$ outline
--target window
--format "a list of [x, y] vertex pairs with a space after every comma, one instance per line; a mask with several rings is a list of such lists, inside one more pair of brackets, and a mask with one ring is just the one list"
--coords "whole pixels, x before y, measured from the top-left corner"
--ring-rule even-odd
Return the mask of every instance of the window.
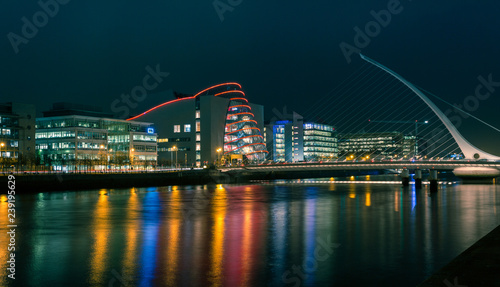
[[133, 135], [133, 140], [136, 141], [146, 141], [155, 142], [156, 140], [156, 136], [140, 134], [141, 135]]
[[196, 141], [201, 141], [201, 137], [199, 133], [197, 134], [196, 135]]
[[200, 118], [201, 114], [199, 110], [197, 110], [195, 114], [195, 118], [198, 119]]
[[200, 143], [196, 143], [196, 151], [200, 151], [201, 149], [201, 144]]
[[174, 125], [174, 133], [180, 133], [180, 125]]
[[184, 132], [191, 132], [191, 125], [189, 124], [185, 124], [184, 127]]
[[201, 128], [201, 126], [200, 121], [196, 121], [196, 132], [200, 132]]

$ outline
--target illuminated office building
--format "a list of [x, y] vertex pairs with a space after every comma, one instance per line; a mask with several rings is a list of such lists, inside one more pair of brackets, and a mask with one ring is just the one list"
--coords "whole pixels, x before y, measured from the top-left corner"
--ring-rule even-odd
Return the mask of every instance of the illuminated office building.
[[42, 164], [50, 167], [54, 170], [94, 170], [117, 169], [148, 169], [156, 166], [157, 156], [157, 136], [151, 123], [113, 119], [93, 107], [64, 103], [56, 103], [50, 111], [44, 112], [44, 117], [36, 119], [36, 148]]
[[17, 103], [0, 104], [0, 161], [1, 169], [5, 170], [6, 168], [11, 170], [34, 163], [35, 159], [35, 123], [36, 111], [34, 105]]
[[380, 132], [378, 133], [361, 133], [343, 134], [339, 135], [339, 140], [338, 144], [339, 148], [339, 158], [354, 159], [366, 158], [367, 155], [371, 159], [411, 158], [414, 157], [416, 148], [416, 142], [414, 136], [405, 135], [400, 132]]
[[240, 162], [256, 163], [264, 160], [267, 153], [263, 137], [261, 133], [263, 125], [263, 106], [249, 103], [239, 83], [223, 83], [203, 90], [193, 95], [184, 95], [176, 94], [177, 98], [163, 103], [129, 119], [134, 120], [138, 119], [155, 123], [158, 135], [158, 147], [159, 165], [194, 166], [200, 166], [217, 162], [233, 163]]
[[334, 126], [310, 122], [305, 122], [300, 115], [293, 113], [293, 119], [289, 120], [277, 121], [266, 126], [266, 142], [270, 153], [268, 159], [277, 162], [281, 162], [324, 161], [336, 159], [338, 155], [337, 144], [337, 139]]

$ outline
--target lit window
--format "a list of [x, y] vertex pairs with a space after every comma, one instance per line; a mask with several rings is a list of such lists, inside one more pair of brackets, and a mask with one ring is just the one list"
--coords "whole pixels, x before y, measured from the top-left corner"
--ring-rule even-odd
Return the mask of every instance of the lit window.
[[201, 128], [201, 126], [200, 121], [196, 121], [196, 132], [200, 132]]
[[198, 109], [195, 113], [195, 118], [198, 119], [199, 119], [201, 115], [199, 110]]
[[201, 144], [200, 143], [196, 143], [196, 151], [200, 151], [201, 149]]
[[174, 125], [174, 133], [180, 133], [180, 125]]
[[196, 134], [196, 141], [201, 141], [201, 137], [200, 134]]
[[184, 127], [184, 132], [191, 132], [191, 125], [189, 124], [185, 124]]

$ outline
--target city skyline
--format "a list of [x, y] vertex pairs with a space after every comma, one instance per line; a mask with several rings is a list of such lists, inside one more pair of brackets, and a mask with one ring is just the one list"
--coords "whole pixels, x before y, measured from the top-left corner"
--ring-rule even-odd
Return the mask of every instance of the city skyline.
[[[496, 127], [500, 126], [494, 110], [500, 102], [496, 85], [500, 80], [500, 72], [496, 64], [499, 56], [494, 49], [499, 45], [494, 29], [500, 20], [495, 17], [500, 7], [493, 3], [434, 3], [430, 1], [391, 1], [377, 3], [362, 1], [338, 4], [333, 3], [305, 4], [295, 0], [286, 5], [253, 3], [242, 1], [233, 2], [234, 6], [216, 6], [220, 1], [197, 4], [153, 2], [143, 6], [123, 2], [118, 8], [112, 3], [95, 4], [60, 1], [57, 8], [49, 7], [53, 13], [30, 34], [22, 27], [44, 19], [32, 20], [45, 8], [37, 4], [11, 4], [2, 20], [2, 31], [6, 37], [1, 42], [3, 69], [1, 82], [4, 87], [2, 102], [16, 101], [34, 103], [40, 110], [47, 110], [50, 103], [72, 98], [72, 102], [92, 103], [112, 112], [112, 104], [139, 86], [147, 91], [144, 101], [135, 101], [130, 111], [131, 116], [162, 102], [174, 92], [193, 93], [213, 84], [228, 81], [240, 82], [254, 102], [266, 106], [266, 118], [274, 117], [273, 108], [301, 111], [304, 106], [319, 104], [309, 99], [324, 97], [341, 82], [360, 67], [363, 62], [355, 55], [358, 50], [396, 71], [410, 81], [432, 92], [453, 104], [465, 106], [467, 97], [474, 94], [481, 77], [489, 83], [490, 97], [481, 101], [471, 113]], [[464, 118], [463, 133], [496, 152], [496, 148], [486, 142], [490, 129], [477, 129]], [[482, 16], [471, 23], [471, 14]], [[150, 74], [146, 87], [142, 82]]]
[[500, 116], [500, 36], [500, 1], [403, 0], [299, 1], [208, 0], [204, 1], [96, 1], [38, 0], [34, 1], [10, 1], [3, 5], [0, 20], [0, 87], [0, 180], [5, 191], [0, 196], [0, 286], [446, 286], [492, 286], [498, 283], [497, 266], [500, 231]]

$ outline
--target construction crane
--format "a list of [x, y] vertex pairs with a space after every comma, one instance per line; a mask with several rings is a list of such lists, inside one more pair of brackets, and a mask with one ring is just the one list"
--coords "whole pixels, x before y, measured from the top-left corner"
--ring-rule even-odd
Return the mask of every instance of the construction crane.
[[384, 121], [386, 120], [380, 121], [376, 121], [378, 120], [373, 121], [369, 119], [368, 121], [371, 123], [385, 123], [404, 124], [415, 124], [415, 157], [419, 156], [418, 155], [418, 126], [420, 125], [424, 125], [429, 123], [429, 121], [425, 121], [419, 122], [418, 120], [412, 121], [398, 121], [390, 120]]

